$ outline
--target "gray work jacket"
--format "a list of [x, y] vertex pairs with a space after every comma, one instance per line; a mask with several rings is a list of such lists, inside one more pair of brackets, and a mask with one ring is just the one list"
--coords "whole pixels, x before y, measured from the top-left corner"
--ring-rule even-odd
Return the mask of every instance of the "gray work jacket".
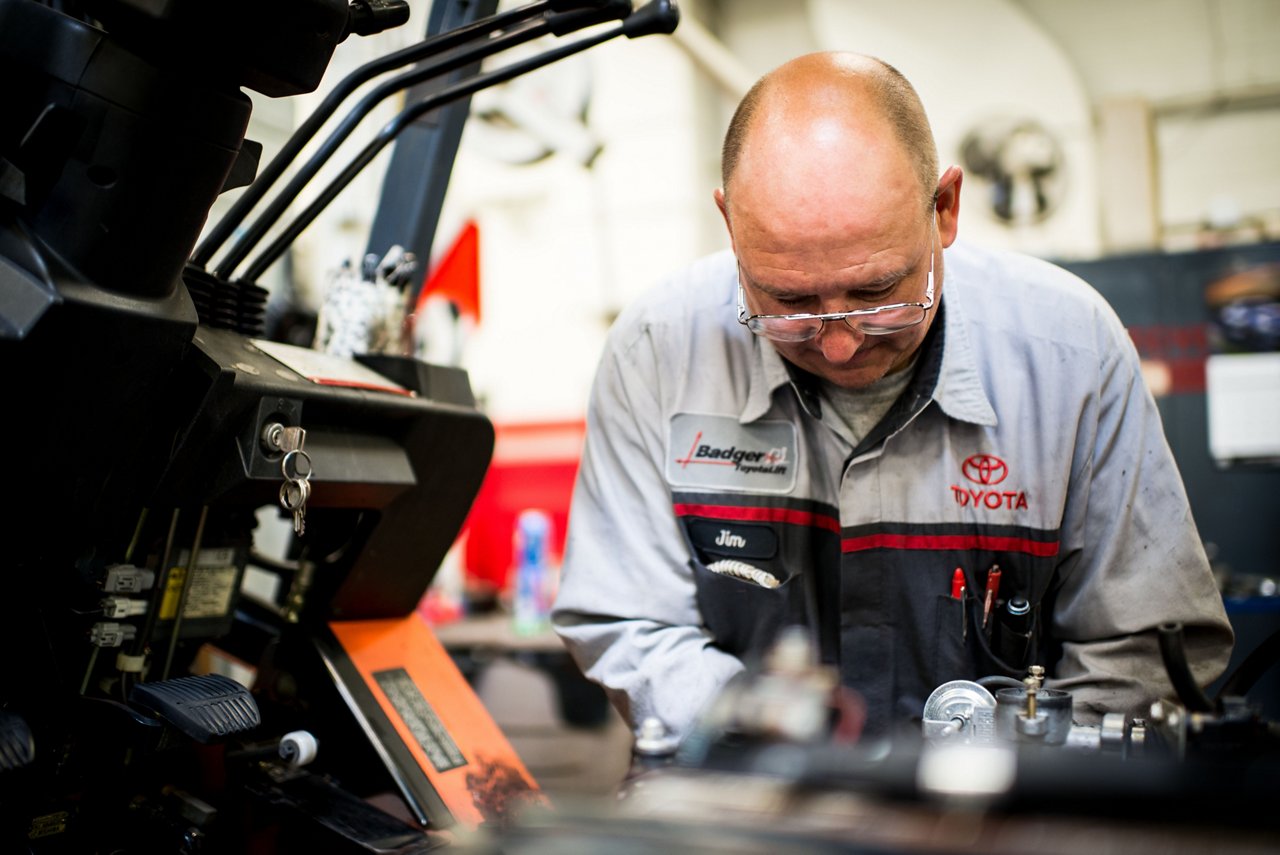
[[[628, 307], [612, 328], [592, 392], [585, 449], [573, 500], [561, 586], [553, 614], [555, 627], [586, 674], [601, 683], [633, 725], [655, 715], [678, 735], [686, 735], [702, 707], [788, 623], [816, 626], [823, 656], [865, 700], [872, 734], [919, 716], [928, 693], [942, 682], [1000, 673], [1021, 676], [1029, 664], [1045, 664], [1050, 686], [1073, 692], [1077, 721], [1091, 722], [1107, 711], [1128, 711], [1170, 691], [1153, 630], [1162, 622], [1183, 621], [1195, 674], [1204, 684], [1221, 673], [1233, 638], [1154, 405], [1129, 337], [1105, 300], [1080, 279], [1043, 261], [956, 244], [946, 252], [940, 316], [923, 345], [913, 381], [883, 420], [856, 448], [835, 413], [824, 413], [815, 383], [735, 320], [735, 260], [726, 252], [702, 260]], [[1002, 572], [987, 631], [982, 630], [982, 588], [993, 565]], [[1032, 608], [1027, 618], [1011, 615], [1008, 602], [1023, 597]], [[966, 579], [964, 599], [951, 596], [957, 567]], [[709, 568], [748, 567], [746, 574], [712, 572]], [[765, 588], [759, 570], [780, 584]]]

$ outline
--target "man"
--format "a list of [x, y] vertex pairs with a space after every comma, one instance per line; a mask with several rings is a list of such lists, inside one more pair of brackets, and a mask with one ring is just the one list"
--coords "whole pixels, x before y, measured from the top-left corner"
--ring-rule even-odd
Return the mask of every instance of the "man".
[[739, 105], [724, 143], [723, 188], [715, 193], [733, 250], [701, 261], [625, 311], [612, 331], [594, 386], [555, 625], [577, 660], [634, 725], [653, 715], [680, 737], [728, 680], [764, 651], [784, 624], [811, 626], [822, 656], [866, 702], [870, 734], [919, 718], [925, 697], [942, 682], [1046, 666], [1049, 686], [1072, 691], [1079, 722], [1095, 722], [1107, 711], [1129, 711], [1170, 692], [1154, 631], [1163, 622], [1182, 621], [1196, 677], [1205, 684], [1224, 669], [1233, 639], [1154, 406], [1126, 333], [1101, 297], [1073, 276], [1038, 260], [956, 244], [962, 174], [954, 165], [939, 174], [931, 130], [914, 90], [898, 72], [874, 58], [820, 53], [795, 59], [762, 79]]

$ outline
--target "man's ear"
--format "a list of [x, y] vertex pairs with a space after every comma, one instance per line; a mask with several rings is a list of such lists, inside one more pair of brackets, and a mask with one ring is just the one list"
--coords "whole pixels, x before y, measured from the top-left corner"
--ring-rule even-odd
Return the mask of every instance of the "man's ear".
[[722, 216], [729, 234], [732, 247], [733, 241], [733, 233], [725, 196], [723, 188], [716, 188], [713, 192], [713, 198]]
[[935, 211], [937, 216], [939, 237], [942, 247], [949, 247], [956, 239], [958, 232], [958, 219], [960, 208], [960, 193], [963, 177], [962, 168], [952, 165], [944, 172], [938, 183]]

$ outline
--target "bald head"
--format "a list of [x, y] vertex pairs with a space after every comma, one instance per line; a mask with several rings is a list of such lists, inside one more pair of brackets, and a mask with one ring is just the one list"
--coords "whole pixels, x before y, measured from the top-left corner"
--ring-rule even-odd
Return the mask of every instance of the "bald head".
[[922, 214], [931, 208], [938, 175], [937, 153], [928, 120], [914, 88], [896, 69], [881, 60], [853, 53], [813, 53], [790, 61], [759, 80], [741, 101], [730, 123], [722, 150], [722, 183], [726, 199], [733, 198], [731, 188], [744, 160], [753, 163], [752, 177], [762, 170], [782, 167], [803, 169], [807, 161], [820, 172], [826, 168], [820, 159], [833, 154], [856, 157], [869, 146], [893, 145], [919, 187]]

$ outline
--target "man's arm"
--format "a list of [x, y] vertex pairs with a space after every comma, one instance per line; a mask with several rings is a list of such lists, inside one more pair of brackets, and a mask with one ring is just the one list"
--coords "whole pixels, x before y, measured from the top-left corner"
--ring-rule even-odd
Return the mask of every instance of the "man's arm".
[[648, 333], [632, 333], [629, 345], [612, 336], [592, 389], [585, 446], [573, 499], [561, 585], [552, 616], [555, 628], [587, 676], [603, 685], [615, 705], [636, 729], [649, 715], [659, 718], [671, 732], [683, 738], [704, 706], [742, 666], [739, 660], [714, 646], [698, 613], [688, 551], [674, 516], [662, 464], [666, 441], [665, 413], [660, 403], [658, 374]]
[[1155, 698], [1174, 694], [1159, 653], [1156, 629], [1161, 623], [1180, 622], [1185, 626], [1188, 658], [1197, 681], [1203, 686], [1221, 674], [1230, 656], [1233, 635], [1190, 512], [1185, 490], [1167, 443], [1156, 406], [1141, 377], [1137, 355], [1122, 326], [1108, 308], [1099, 327], [1099, 380], [1095, 406], [1081, 422], [1064, 534], [1068, 536], [1050, 630], [1063, 644], [1053, 687], [1072, 690], [1078, 719], [1092, 722], [1108, 711], [1134, 712]]

